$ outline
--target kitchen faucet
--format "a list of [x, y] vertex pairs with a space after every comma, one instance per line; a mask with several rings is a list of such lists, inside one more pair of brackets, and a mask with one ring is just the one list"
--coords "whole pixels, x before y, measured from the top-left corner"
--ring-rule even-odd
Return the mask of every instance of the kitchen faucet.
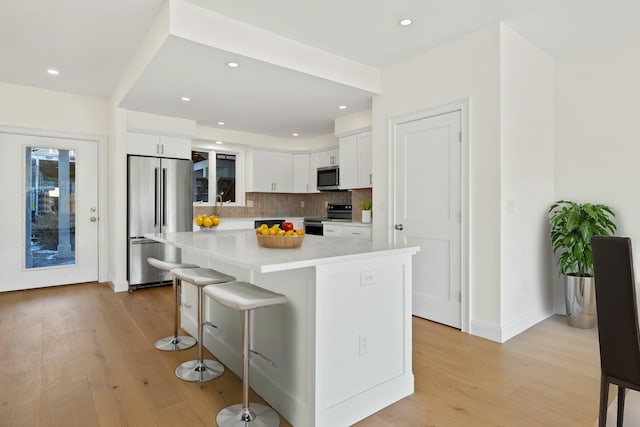
[[223, 197], [222, 193], [216, 196], [216, 207], [218, 204], [219, 201], [221, 206], [223, 205]]

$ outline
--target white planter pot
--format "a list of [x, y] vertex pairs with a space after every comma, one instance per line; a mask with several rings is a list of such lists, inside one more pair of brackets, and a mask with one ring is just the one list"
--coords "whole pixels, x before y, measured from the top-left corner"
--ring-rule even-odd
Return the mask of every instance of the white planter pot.
[[371, 223], [371, 210], [362, 210], [362, 223]]

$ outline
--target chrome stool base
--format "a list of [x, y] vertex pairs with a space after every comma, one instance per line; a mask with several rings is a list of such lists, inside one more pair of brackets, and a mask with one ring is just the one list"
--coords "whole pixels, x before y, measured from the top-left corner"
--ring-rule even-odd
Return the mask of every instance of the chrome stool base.
[[216, 419], [217, 425], [221, 427], [278, 427], [280, 424], [280, 418], [276, 411], [267, 406], [259, 404], [251, 403], [249, 409], [248, 413], [244, 411], [242, 404], [234, 404], [223, 409], [217, 414]]
[[175, 373], [181, 380], [192, 382], [204, 382], [212, 380], [221, 376], [224, 371], [224, 368], [222, 364], [216, 361], [209, 359], [203, 359], [201, 363], [199, 360], [192, 360], [184, 362], [177, 367]]
[[196, 341], [194, 337], [188, 336], [170, 336], [156, 341], [154, 345], [156, 349], [164, 351], [178, 351], [188, 349], [196, 345]]

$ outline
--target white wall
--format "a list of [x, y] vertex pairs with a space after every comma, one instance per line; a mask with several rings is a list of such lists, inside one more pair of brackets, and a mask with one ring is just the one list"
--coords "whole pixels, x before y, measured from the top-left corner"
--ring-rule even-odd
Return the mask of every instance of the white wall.
[[507, 339], [546, 318], [552, 313], [551, 247], [546, 212], [553, 200], [554, 176], [554, 64], [553, 58], [505, 25], [501, 25], [500, 52], [500, 79], [501, 209], [500, 256], [501, 273], [501, 317], [502, 341]]
[[365, 131], [371, 129], [372, 121], [372, 112], [370, 108], [369, 110], [362, 111], [346, 115], [335, 119], [334, 124], [334, 134], [339, 137], [347, 136], [356, 133]]
[[392, 223], [387, 211], [388, 195], [388, 162], [387, 119], [394, 117], [431, 108], [456, 101], [468, 99], [470, 107], [470, 224], [470, 321], [492, 330], [500, 327], [500, 156], [499, 83], [499, 26], [495, 25], [441, 46], [383, 70], [382, 75], [382, 94], [375, 97], [373, 103], [373, 197], [376, 220], [373, 225], [375, 239], [386, 239]]
[[[555, 198], [606, 204], [612, 207], [617, 215], [618, 234], [629, 236], [634, 240], [637, 252], [640, 248], [640, 201], [636, 191], [640, 180], [640, 142], [638, 138], [640, 134], [640, 54], [640, 33], [603, 44], [560, 58], [556, 62], [556, 95]], [[564, 313], [562, 284], [555, 265], [552, 273], [556, 281], [556, 310]]]
[[0, 125], [33, 129], [50, 130], [90, 135], [108, 136], [108, 99], [91, 97], [0, 82]]

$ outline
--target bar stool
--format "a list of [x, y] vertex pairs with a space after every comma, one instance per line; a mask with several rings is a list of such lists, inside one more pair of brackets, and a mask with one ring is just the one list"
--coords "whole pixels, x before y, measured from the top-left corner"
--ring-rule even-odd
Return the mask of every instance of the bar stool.
[[[179, 320], [179, 309], [181, 305], [181, 284], [179, 279], [172, 277], [175, 307], [174, 314], [174, 335], [156, 341], [154, 345], [156, 349], [164, 351], [177, 351], [187, 349], [192, 347], [196, 344], [196, 340], [192, 337], [188, 336], [178, 336]], [[152, 266], [163, 271], [169, 271], [175, 268], [196, 268], [199, 266], [191, 264], [173, 263], [150, 257], [146, 261]]]
[[203, 329], [204, 325], [203, 318], [203, 288], [208, 285], [215, 285], [234, 281], [235, 277], [207, 268], [179, 268], [171, 270], [171, 274], [179, 280], [192, 284], [198, 287], [197, 309], [198, 335], [197, 333], [198, 349], [198, 359], [184, 362], [176, 368], [176, 375], [180, 378], [186, 381], [197, 382], [203, 382], [211, 380], [221, 375], [224, 371], [224, 367], [219, 362], [209, 359], [203, 359]]
[[242, 328], [243, 383], [243, 399], [242, 404], [237, 404], [224, 408], [217, 414], [216, 421], [219, 427], [245, 427], [250, 425], [257, 427], [265, 426], [270, 427], [277, 427], [280, 423], [280, 418], [276, 411], [267, 406], [254, 403], [250, 405], [249, 400], [249, 364], [250, 322], [251, 312], [256, 309], [288, 302], [286, 296], [272, 292], [249, 283], [239, 281], [226, 284], [204, 288], [204, 292], [215, 301], [227, 307], [241, 312]]

